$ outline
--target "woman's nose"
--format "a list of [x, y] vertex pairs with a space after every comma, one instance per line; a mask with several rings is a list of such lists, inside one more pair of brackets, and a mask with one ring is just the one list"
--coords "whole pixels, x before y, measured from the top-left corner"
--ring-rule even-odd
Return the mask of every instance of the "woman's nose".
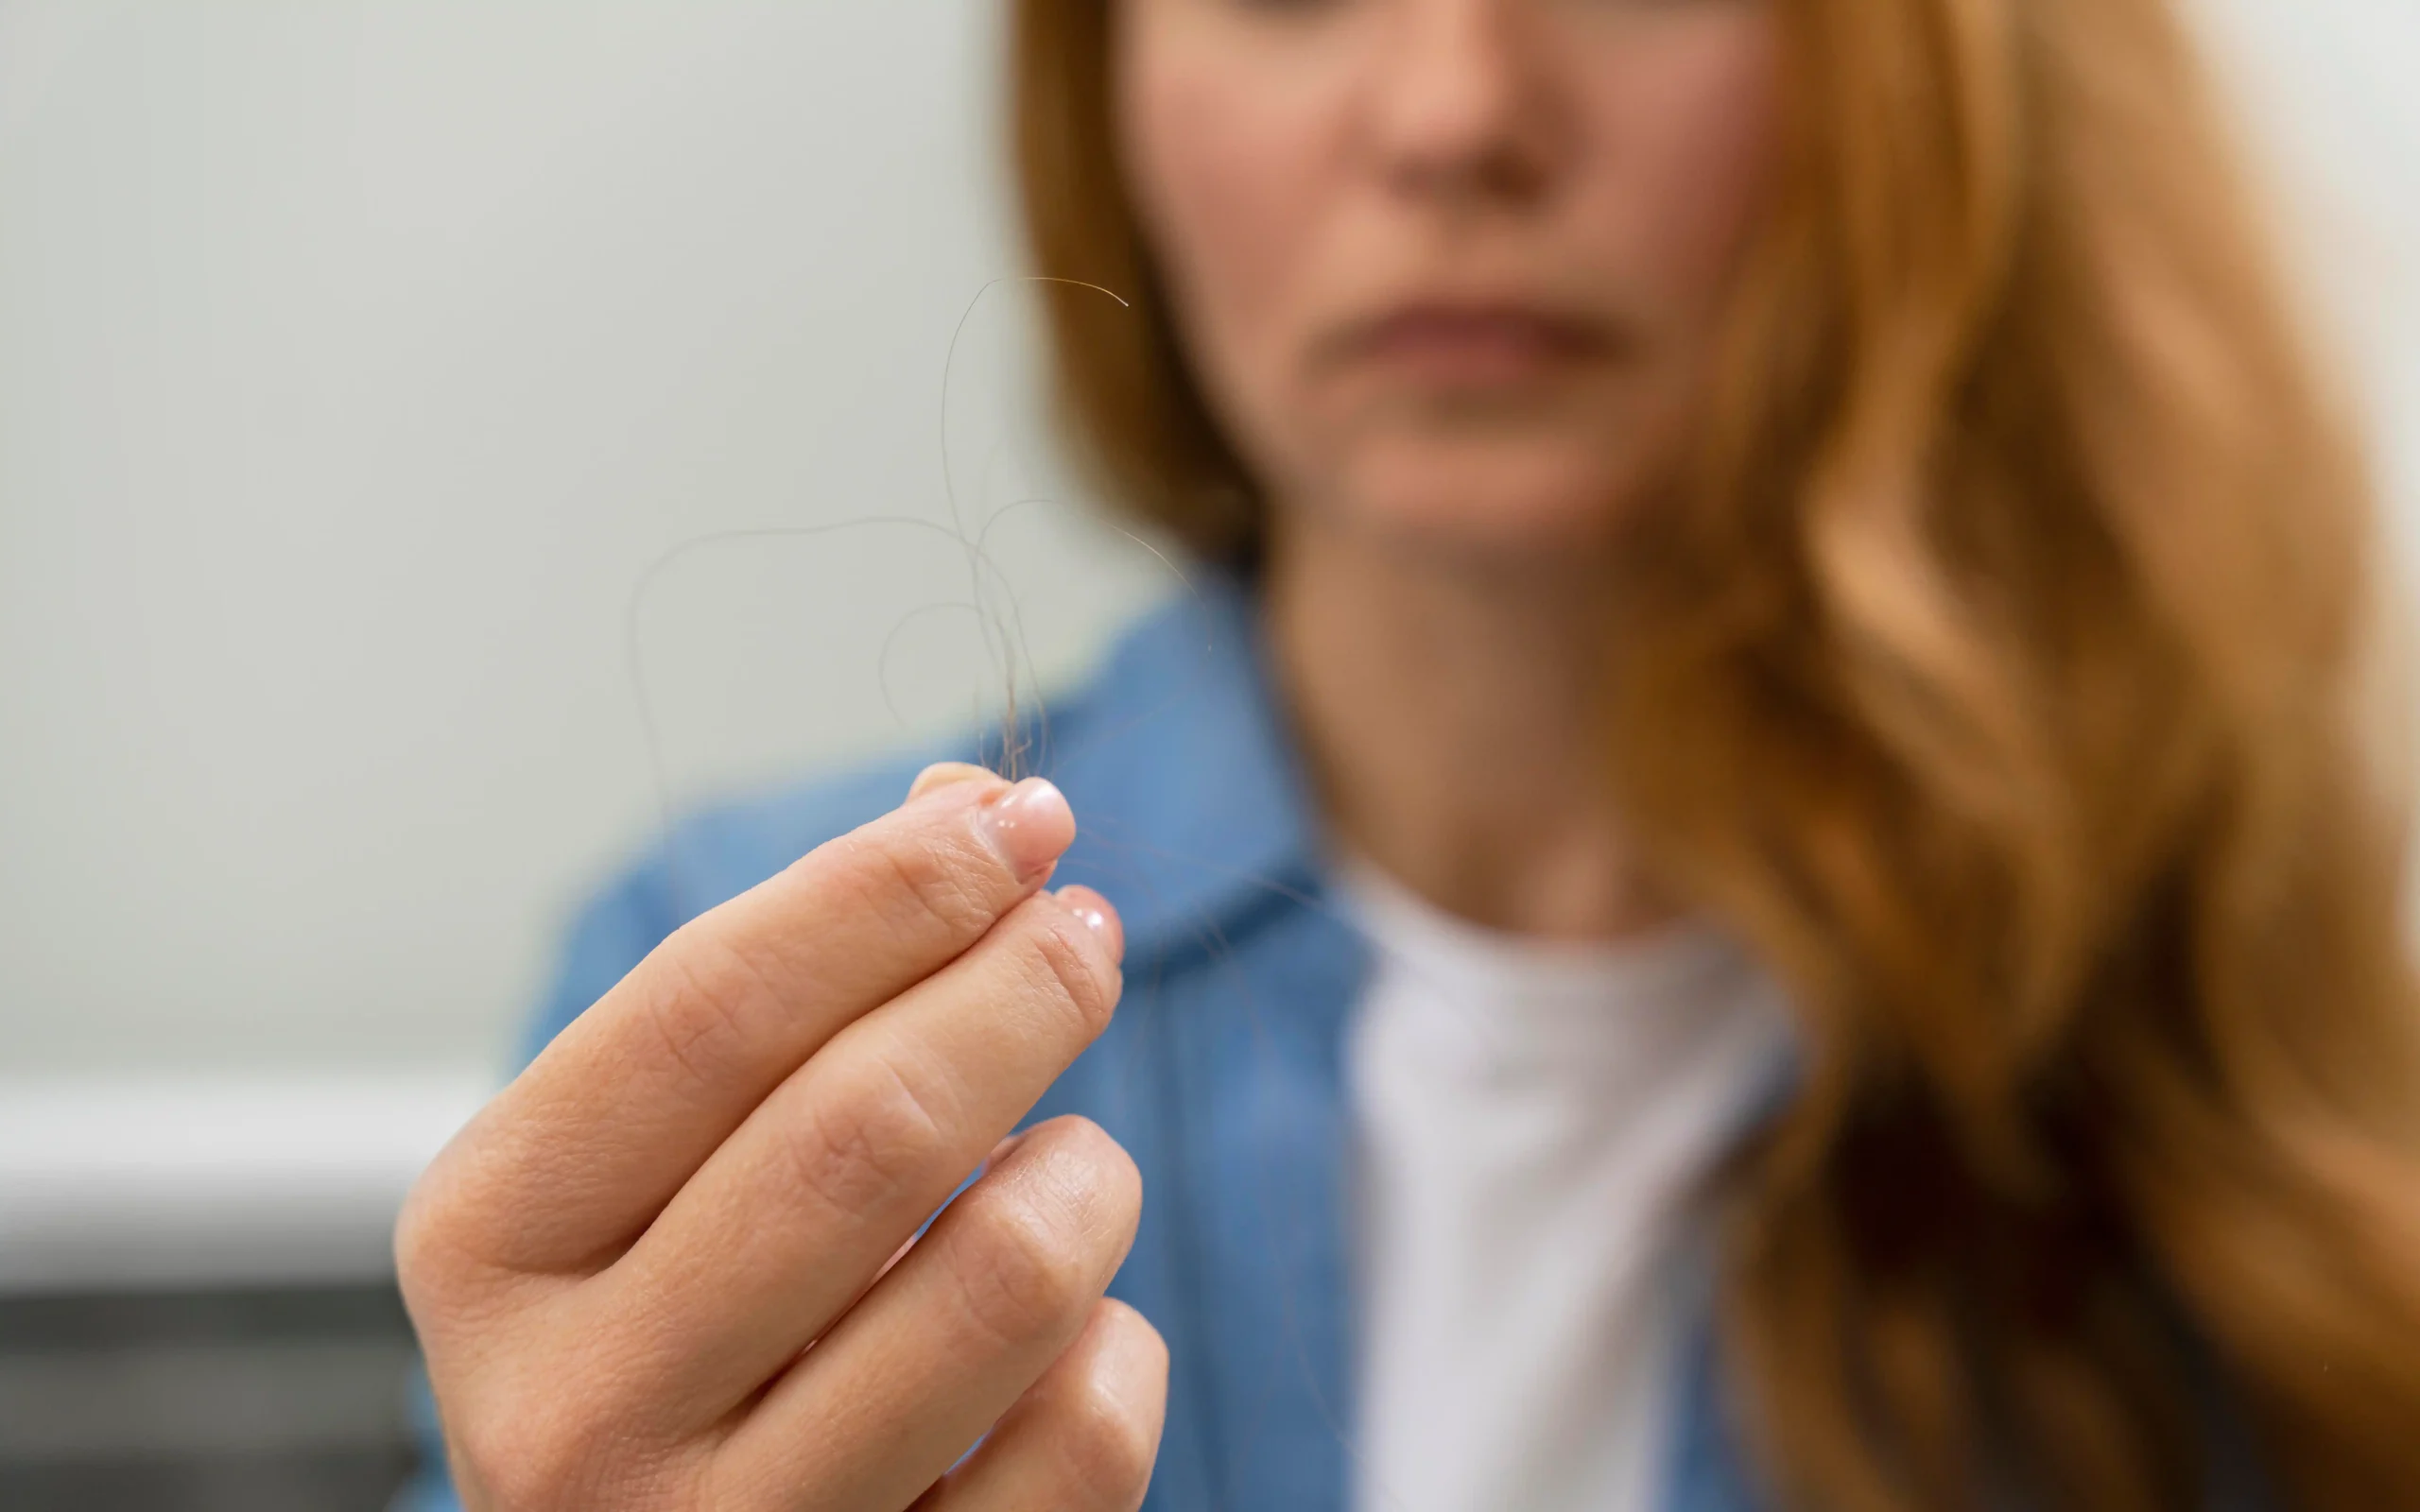
[[1365, 117], [1368, 144], [1387, 178], [1403, 192], [1427, 197], [1493, 199], [1534, 197], [1551, 177], [1556, 155], [1555, 111], [1550, 71], [1540, 52], [1546, 39], [1532, 13], [1535, 0], [1379, 0], [1391, 12], [1366, 73]]

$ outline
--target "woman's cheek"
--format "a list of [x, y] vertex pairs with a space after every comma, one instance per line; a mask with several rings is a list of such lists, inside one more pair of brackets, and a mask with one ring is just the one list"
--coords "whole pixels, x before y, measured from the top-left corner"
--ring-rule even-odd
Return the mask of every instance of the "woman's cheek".
[[1321, 219], [1315, 123], [1301, 107], [1254, 85], [1251, 71], [1203, 60], [1144, 54], [1129, 68], [1125, 101], [1130, 186], [1200, 375], [1228, 414], [1273, 401], [1285, 387], [1290, 312], [1299, 301], [1298, 277]]
[[1641, 71], [1607, 101], [1599, 136], [1627, 146], [1634, 169], [1614, 181], [1634, 187], [1636, 198], [1611, 206], [1609, 235], [1632, 245], [1631, 255], [1618, 260], [1643, 272], [1657, 286], [1638, 291], [1674, 318], [1698, 318], [1719, 301], [1766, 207], [1776, 152], [1778, 65], [1772, 20], [1760, 6], [1703, 24], [1707, 29], [1657, 59], [1658, 67]]

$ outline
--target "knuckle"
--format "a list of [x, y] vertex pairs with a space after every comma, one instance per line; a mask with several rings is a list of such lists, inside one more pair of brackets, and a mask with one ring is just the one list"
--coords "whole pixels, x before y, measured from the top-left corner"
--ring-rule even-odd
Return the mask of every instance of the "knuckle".
[[1060, 1449], [1063, 1466], [1078, 1493], [1078, 1505], [1106, 1509], [1133, 1507], [1149, 1482], [1156, 1455], [1158, 1436], [1157, 1421], [1142, 1408], [1104, 1383], [1088, 1382], [1080, 1392]]
[[[1076, 1493], [1077, 1505], [1123, 1511], [1136, 1506], [1149, 1485], [1160, 1440], [1160, 1416], [1151, 1400], [1133, 1391], [1134, 1381], [1094, 1369], [1076, 1383], [1063, 1406], [1063, 1430], [1056, 1441], [1063, 1475]], [[1150, 1324], [1129, 1309], [1106, 1301], [1100, 1306], [1115, 1312], [1113, 1326], [1135, 1334], [1138, 1345], [1155, 1358], [1155, 1371], [1165, 1376], [1166, 1347]]]
[[658, 954], [660, 969], [670, 978], [667, 990], [647, 995], [646, 1017], [666, 1059], [689, 1081], [703, 1088], [722, 1086], [734, 1069], [746, 1063], [752, 1038], [749, 1026], [758, 1017], [760, 1004], [775, 993], [765, 969], [736, 943], [701, 927], [702, 919], [683, 927]]
[[612, 1443], [608, 1435], [541, 1419], [531, 1422], [517, 1442], [496, 1446], [481, 1467], [481, 1480], [496, 1496], [494, 1505], [514, 1512], [565, 1512], [596, 1504], [596, 1495], [620, 1481], [611, 1462]]
[[488, 1391], [475, 1412], [444, 1415], [447, 1445], [458, 1477], [477, 1489], [480, 1503], [506, 1512], [527, 1512], [577, 1505], [582, 1491], [603, 1480], [603, 1462], [610, 1436], [534, 1379], [520, 1385]]
[[448, 1465], [465, 1505], [495, 1512], [578, 1512], [599, 1507], [692, 1505], [700, 1467], [683, 1429], [666, 1418], [658, 1383], [631, 1369], [626, 1342], [590, 1313], [578, 1310], [527, 1317], [463, 1355], [429, 1362], [429, 1377]]
[[876, 898], [896, 901], [883, 911], [895, 917], [901, 913], [937, 922], [952, 938], [972, 937], [988, 928], [1000, 912], [994, 874], [998, 866], [977, 856], [969, 846], [951, 843], [936, 836], [910, 833], [900, 837], [862, 841], [859, 850], [874, 873], [871, 887]]
[[1111, 1233], [1130, 1236], [1141, 1211], [1142, 1177], [1128, 1150], [1093, 1120], [1080, 1115], [1064, 1115], [1040, 1126], [1042, 1143], [1059, 1171], [1062, 1187]]
[[877, 1208], [920, 1185], [942, 1165], [951, 1141], [945, 1124], [909, 1076], [885, 1059], [876, 1057], [864, 1074], [838, 1095], [808, 1100], [801, 1131], [786, 1143], [793, 1159], [795, 1178], [809, 1196], [836, 1212], [856, 1213]]
[[1086, 1040], [1104, 1031], [1115, 1008], [1122, 986], [1119, 972], [1102, 943], [1082, 924], [1047, 901], [1036, 900], [1030, 907], [1033, 922], [1028, 932], [1029, 956], [1036, 984], [1044, 993], [1071, 1008]]
[[966, 1230], [953, 1259], [970, 1321], [992, 1342], [1001, 1345], [1021, 1344], [1064, 1332], [1085, 1313], [1098, 1292], [1096, 1246], [1063, 1201], [1022, 1194], [1000, 1196], [983, 1206], [980, 1220]]
[[447, 1259], [453, 1247], [445, 1198], [439, 1194], [442, 1178], [432, 1168], [413, 1183], [398, 1213], [392, 1239], [398, 1283], [408, 1306], [424, 1300], [433, 1302], [445, 1289], [451, 1266]]
[[482, 1194], [474, 1145], [467, 1137], [478, 1129], [475, 1125], [436, 1156], [414, 1180], [398, 1210], [390, 1238], [399, 1291], [414, 1317], [435, 1320], [469, 1310], [475, 1278], [494, 1268], [494, 1201]]

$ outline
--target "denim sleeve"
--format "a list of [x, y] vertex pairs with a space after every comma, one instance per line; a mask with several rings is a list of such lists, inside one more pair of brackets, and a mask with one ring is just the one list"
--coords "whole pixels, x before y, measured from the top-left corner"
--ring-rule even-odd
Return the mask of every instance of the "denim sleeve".
[[[550, 987], [522, 1039], [514, 1069], [528, 1062], [559, 1033], [637, 964], [678, 925], [664, 883], [661, 858], [632, 868], [581, 911], [567, 934]], [[409, 1387], [411, 1434], [419, 1451], [417, 1469], [390, 1505], [390, 1512], [460, 1512], [460, 1503], [451, 1484], [434, 1402], [424, 1372], [415, 1368]]]

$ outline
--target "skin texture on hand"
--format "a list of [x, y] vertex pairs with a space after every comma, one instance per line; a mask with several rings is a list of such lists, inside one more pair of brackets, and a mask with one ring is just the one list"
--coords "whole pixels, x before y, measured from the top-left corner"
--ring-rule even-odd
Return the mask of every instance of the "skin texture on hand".
[[[415, 1188], [397, 1230], [398, 1263], [466, 1505], [483, 1512], [703, 1507], [862, 1512], [1067, 1508], [1132, 1512], [1147, 1486], [1164, 1411], [1166, 1350], [1147, 1321], [1101, 1295], [1133, 1238], [1141, 1182], [1125, 1152], [1089, 1122], [1059, 1119], [1001, 1143], [1053, 1079], [1105, 1028], [1120, 991], [1121, 928], [1108, 902], [1087, 888], [1044, 890], [1075, 820], [1054, 787], [954, 765], [927, 770], [901, 809], [818, 850], [763, 885], [683, 926], [570, 1026], [447, 1147]], [[911, 1246], [909, 1237], [989, 1155], [990, 1166]]]

